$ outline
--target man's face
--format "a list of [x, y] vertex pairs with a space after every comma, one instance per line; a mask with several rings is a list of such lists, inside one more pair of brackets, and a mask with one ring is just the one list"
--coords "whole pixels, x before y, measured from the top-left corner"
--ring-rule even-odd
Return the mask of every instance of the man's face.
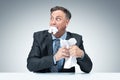
[[66, 29], [67, 24], [68, 26], [69, 21], [66, 17], [65, 13], [64, 12], [60, 10], [57, 10], [51, 13], [50, 22], [50, 26], [58, 27], [57, 28], [59, 33], [60, 32], [64, 32]]

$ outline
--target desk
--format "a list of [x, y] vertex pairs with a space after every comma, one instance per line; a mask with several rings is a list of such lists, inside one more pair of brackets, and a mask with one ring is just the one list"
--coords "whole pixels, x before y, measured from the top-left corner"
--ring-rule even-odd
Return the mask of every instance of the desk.
[[120, 73], [91, 73], [87, 74], [83, 73], [0, 73], [0, 80], [120, 80]]

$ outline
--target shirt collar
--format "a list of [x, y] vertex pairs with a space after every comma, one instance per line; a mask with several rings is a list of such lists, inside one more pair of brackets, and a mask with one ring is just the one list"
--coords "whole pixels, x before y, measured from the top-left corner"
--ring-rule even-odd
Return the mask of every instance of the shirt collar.
[[[65, 40], [67, 36], [67, 32], [65, 32], [59, 39]], [[56, 38], [53, 34], [52, 37], [53, 40], [56, 39]]]

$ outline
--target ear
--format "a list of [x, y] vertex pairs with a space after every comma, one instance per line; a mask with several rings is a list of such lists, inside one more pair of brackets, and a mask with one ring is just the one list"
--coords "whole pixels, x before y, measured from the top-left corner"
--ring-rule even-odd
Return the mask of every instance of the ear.
[[70, 21], [70, 20], [67, 19], [66, 22], [66, 27], [67, 27]]

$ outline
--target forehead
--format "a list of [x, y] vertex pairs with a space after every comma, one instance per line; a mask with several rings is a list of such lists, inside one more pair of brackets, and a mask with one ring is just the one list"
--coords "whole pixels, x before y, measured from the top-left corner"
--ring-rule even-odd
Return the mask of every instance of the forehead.
[[60, 10], [55, 10], [57, 11], [53, 11], [51, 14], [51, 16], [58, 16], [65, 17], [65, 13], [64, 12]]

